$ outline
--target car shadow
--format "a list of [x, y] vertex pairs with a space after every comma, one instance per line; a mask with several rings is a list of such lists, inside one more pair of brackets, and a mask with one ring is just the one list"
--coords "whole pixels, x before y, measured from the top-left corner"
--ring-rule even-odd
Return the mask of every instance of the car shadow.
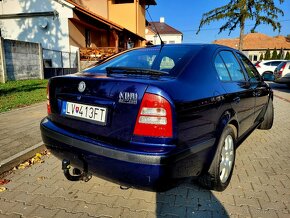
[[158, 192], [156, 195], [156, 217], [162, 217], [166, 216], [175, 217], [229, 217], [228, 213], [220, 201], [215, 197], [214, 192], [204, 189], [199, 186], [192, 180], [189, 179], [180, 184], [176, 187], [164, 192]]

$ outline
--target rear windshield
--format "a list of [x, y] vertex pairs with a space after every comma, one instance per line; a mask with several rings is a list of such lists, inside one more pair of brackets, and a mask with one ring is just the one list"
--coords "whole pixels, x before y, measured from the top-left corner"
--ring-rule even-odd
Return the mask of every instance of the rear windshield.
[[[181, 70], [200, 50], [202, 46], [174, 46], [154, 47], [142, 48], [134, 50], [129, 51], [121, 54], [98, 65], [89, 69], [85, 70], [85, 72], [94, 73], [106, 73], [106, 68], [111, 67], [122, 67], [144, 69], [148, 69], [162, 71], [167, 72], [169, 76], [177, 76]], [[142, 73], [146, 74], [145, 72]]]

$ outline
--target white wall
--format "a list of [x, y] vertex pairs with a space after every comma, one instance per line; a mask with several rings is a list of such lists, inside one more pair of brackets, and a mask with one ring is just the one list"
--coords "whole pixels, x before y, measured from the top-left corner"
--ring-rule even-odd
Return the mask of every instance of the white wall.
[[72, 6], [64, 3], [60, 0], [2, 0], [0, 3], [0, 15], [9, 14], [23, 13], [36, 12], [46, 12], [57, 11], [59, 15], [56, 17], [32, 17], [12, 19], [1, 19], [0, 22], [1, 33], [3, 38], [24, 41], [32, 42], [41, 43], [43, 48], [69, 52], [70, 50], [69, 39], [68, 18], [74, 17], [73, 16]]
[[[172, 34], [172, 35], [167, 34], [165, 35], [161, 35], [162, 42], [163, 41], [167, 43], [165, 44], [169, 44], [171, 40], [173, 43], [173, 40], [175, 44], [178, 43], [182, 43], [182, 35], [176, 35]], [[160, 40], [158, 36], [159, 35], [148, 35], [148, 33], [145, 37], [147, 41], [152, 41], [154, 45], [160, 44]]]

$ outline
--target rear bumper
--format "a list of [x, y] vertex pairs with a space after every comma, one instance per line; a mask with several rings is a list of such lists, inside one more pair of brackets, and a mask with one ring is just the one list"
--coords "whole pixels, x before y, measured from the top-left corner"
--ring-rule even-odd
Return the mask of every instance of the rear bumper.
[[177, 152], [171, 152], [167, 154], [134, 152], [126, 150], [122, 150], [117, 148], [112, 148], [112, 146], [96, 140], [74, 134], [55, 125], [46, 118], [42, 120], [40, 125], [43, 141], [47, 147], [54, 155], [60, 159], [67, 159], [71, 161], [72, 165], [81, 168], [84, 160], [88, 165], [89, 171], [98, 176], [121, 184], [138, 187], [148, 187], [157, 188], [161, 183], [169, 181], [174, 178], [180, 178], [190, 176], [196, 176], [201, 172], [203, 167], [208, 161], [208, 154], [216, 140], [212, 139]]

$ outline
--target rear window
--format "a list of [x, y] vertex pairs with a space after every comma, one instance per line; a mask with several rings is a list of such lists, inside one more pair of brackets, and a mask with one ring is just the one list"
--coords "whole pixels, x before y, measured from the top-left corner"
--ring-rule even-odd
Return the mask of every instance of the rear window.
[[201, 50], [202, 46], [166, 46], [162, 47], [154, 47], [142, 48], [134, 50], [129, 51], [121, 54], [107, 61], [85, 71], [91, 73], [106, 73], [106, 67], [121, 67], [145, 69], [149, 69], [167, 72], [169, 73], [169, 76], [177, 76], [182, 68], [187, 64], [192, 57], [193, 57]]
[[273, 61], [272, 63], [271, 61], [271, 66], [277, 66], [283, 61]]

